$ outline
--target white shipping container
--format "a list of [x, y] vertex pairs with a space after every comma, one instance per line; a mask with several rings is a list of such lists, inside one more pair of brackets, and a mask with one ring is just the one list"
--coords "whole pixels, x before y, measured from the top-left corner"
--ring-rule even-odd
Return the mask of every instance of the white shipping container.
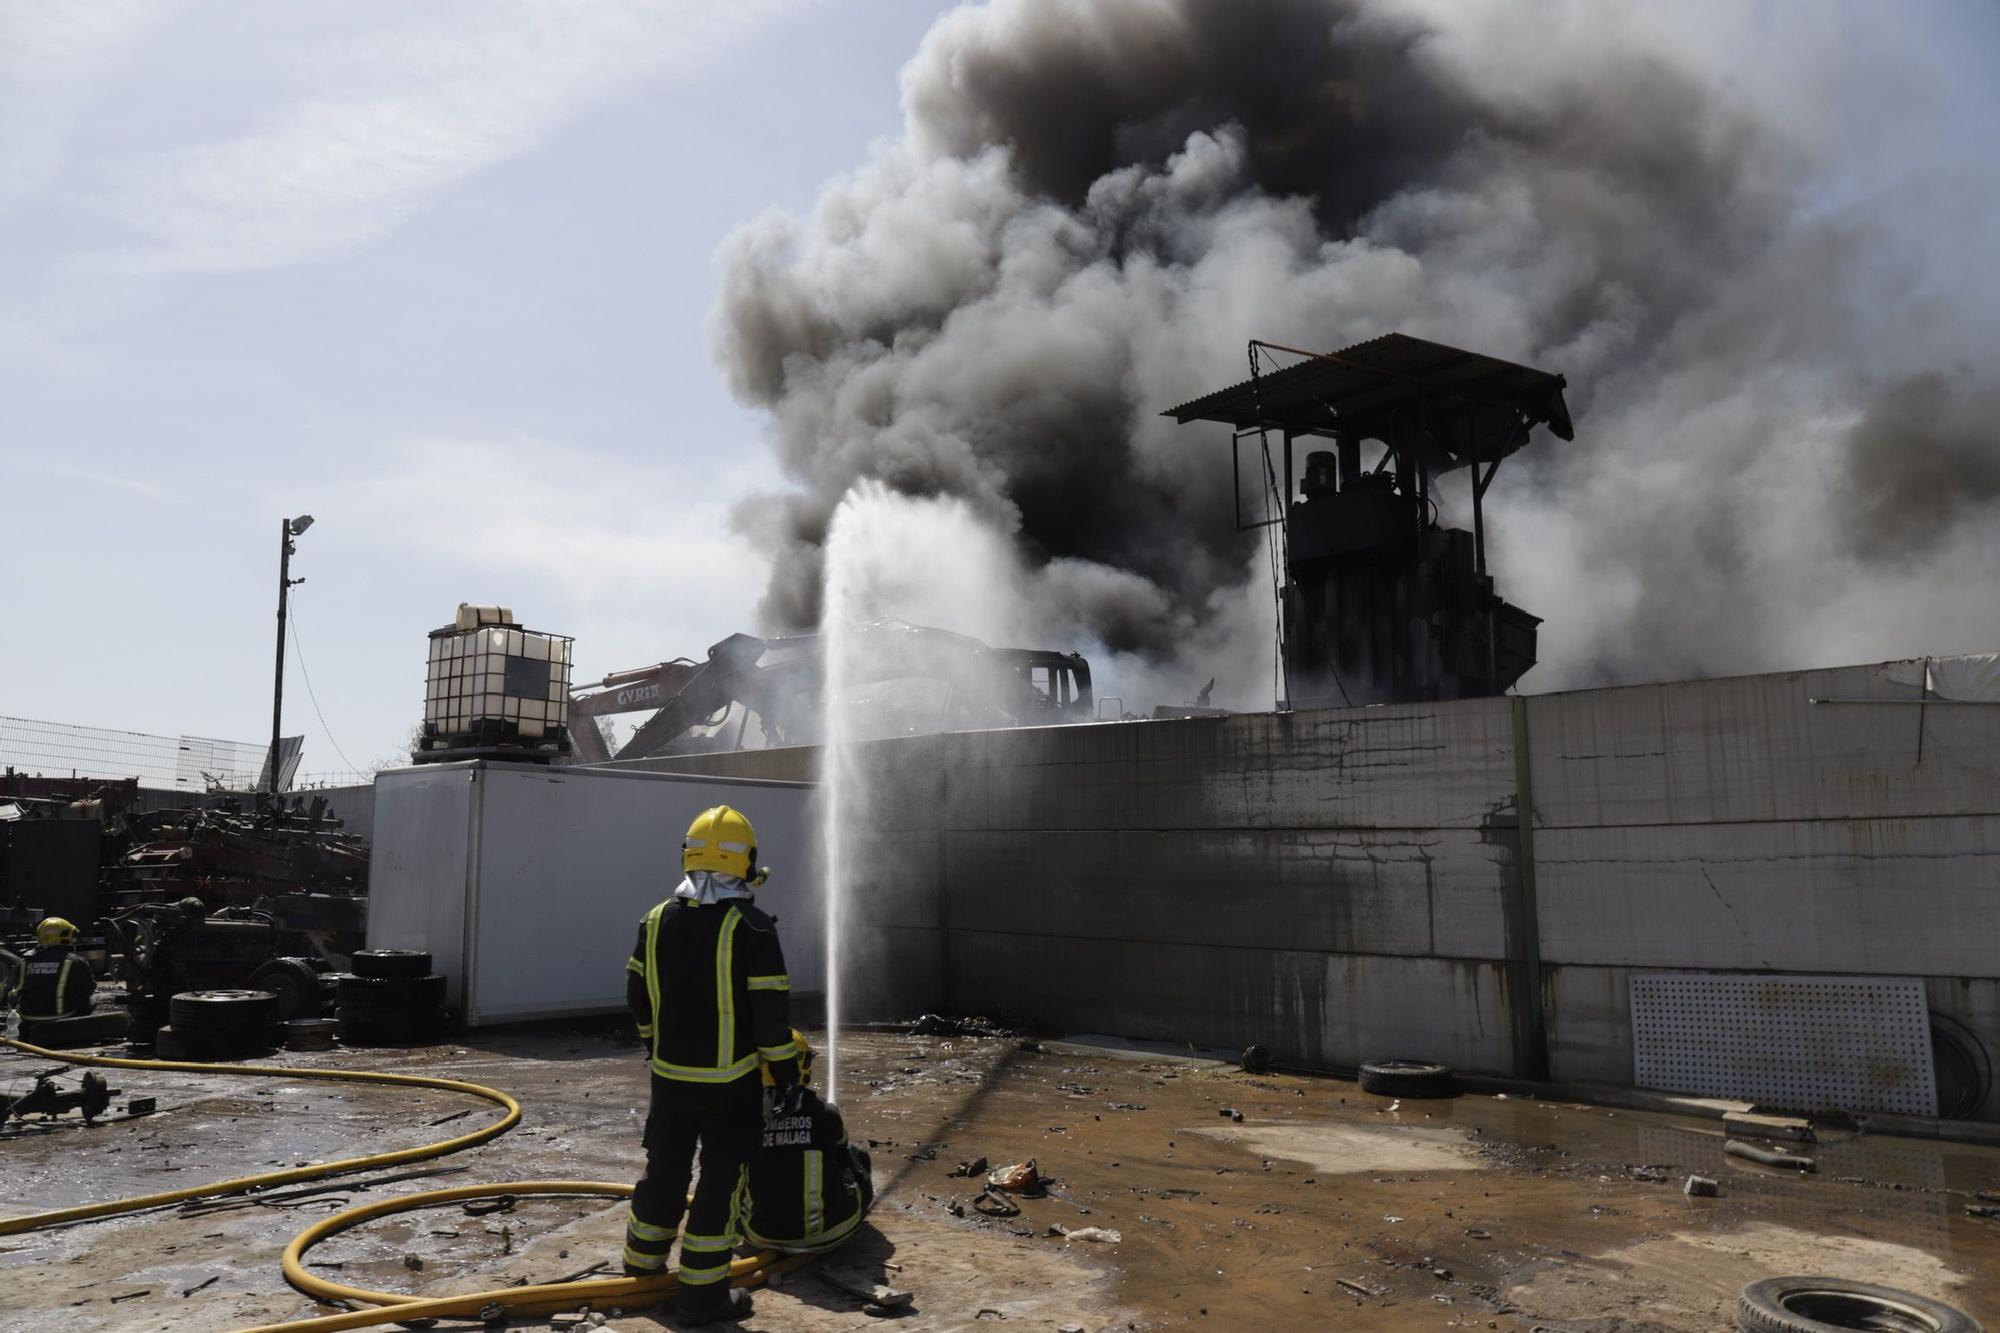
[[696, 813], [713, 805], [730, 804], [749, 816], [760, 837], [759, 861], [773, 867], [772, 879], [756, 894], [757, 905], [776, 916], [794, 993], [824, 992], [824, 904], [812, 784], [684, 776], [623, 770], [467, 761], [386, 771], [376, 777], [367, 947], [427, 949], [448, 981], [449, 1003], [469, 1026], [623, 1011], [626, 961], [642, 916], [680, 883], [680, 841]]

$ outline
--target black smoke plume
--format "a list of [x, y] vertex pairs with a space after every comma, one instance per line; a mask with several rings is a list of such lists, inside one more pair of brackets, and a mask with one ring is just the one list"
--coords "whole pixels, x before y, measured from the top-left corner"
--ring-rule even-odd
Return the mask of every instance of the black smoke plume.
[[[1396, 329], [1566, 373], [1579, 434], [1573, 446], [1543, 438], [1503, 473], [1491, 503], [1501, 592], [1549, 619], [1531, 688], [1992, 646], [1996, 594], [1994, 384], [1967, 369], [1924, 376], [1871, 354], [1891, 311], [1860, 312], [1859, 275], [1882, 276], [1866, 221], [1812, 207], [1826, 164], [1758, 102], [1621, 27], [1608, 10], [1537, 32], [1538, 6], [1368, 5], [1355, 0], [995, 0], [940, 19], [904, 73], [905, 133], [824, 191], [809, 218], [764, 217], [731, 238], [715, 322], [720, 360], [737, 395], [767, 412], [790, 491], [742, 507], [738, 522], [774, 555], [762, 616], [773, 629], [811, 627], [820, 615], [820, 552], [835, 505], [862, 478], [913, 496], [956, 496], [1018, 544], [1049, 632], [1202, 677], [1249, 604], [1270, 600], [1258, 537], [1233, 531], [1227, 440], [1220, 428], [1174, 427], [1160, 410], [1245, 377], [1247, 338], [1332, 349]], [[1218, 702], [1268, 702], [1267, 640], [1227, 664]]]

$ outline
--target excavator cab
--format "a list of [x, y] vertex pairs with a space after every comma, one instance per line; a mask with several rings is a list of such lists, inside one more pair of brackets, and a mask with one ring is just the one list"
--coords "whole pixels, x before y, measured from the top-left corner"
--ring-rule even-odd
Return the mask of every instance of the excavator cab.
[[1089, 665], [1080, 654], [1028, 649], [989, 649], [979, 655], [993, 683], [993, 703], [1010, 718], [1010, 726], [1052, 725], [1091, 720], [1094, 706]]

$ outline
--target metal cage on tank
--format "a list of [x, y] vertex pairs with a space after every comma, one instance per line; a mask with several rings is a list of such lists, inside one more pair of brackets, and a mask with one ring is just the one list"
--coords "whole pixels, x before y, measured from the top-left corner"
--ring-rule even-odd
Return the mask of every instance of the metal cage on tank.
[[414, 761], [435, 762], [472, 757], [511, 757], [544, 762], [569, 754], [568, 717], [572, 638], [523, 629], [508, 607], [461, 605], [454, 623], [430, 633], [423, 728]]

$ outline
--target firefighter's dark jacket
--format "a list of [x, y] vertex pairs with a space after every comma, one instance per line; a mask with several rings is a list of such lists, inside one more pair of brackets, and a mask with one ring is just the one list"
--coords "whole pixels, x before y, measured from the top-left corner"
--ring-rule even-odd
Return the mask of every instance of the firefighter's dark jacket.
[[24, 1019], [39, 1020], [88, 1013], [96, 983], [88, 963], [66, 944], [36, 948], [25, 956], [23, 976], [18, 986], [17, 1005]]
[[794, 1115], [766, 1120], [761, 1149], [748, 1164], [750, 1211], [744, 1234], [753, 1245], [796, 1251], [817, 1251], [831, 1248], [848, 1238], [860, 1223], [865, 1205], [839, 1112], [807, 1088]]
[[789, 1028], [789, 980], [774, 920], [745, 899], [700, 905], [674, 897], [653, 908], [642, 921], [628, 967], [627, 999], [642, 1038], [650, 1045], [650, 1066], [655, 1077], [681, 1086], [726, 1085], [758, 1077], [760, 1063], [768, 1064], [777, 1085], [797, 1083], [796, 1048]]

